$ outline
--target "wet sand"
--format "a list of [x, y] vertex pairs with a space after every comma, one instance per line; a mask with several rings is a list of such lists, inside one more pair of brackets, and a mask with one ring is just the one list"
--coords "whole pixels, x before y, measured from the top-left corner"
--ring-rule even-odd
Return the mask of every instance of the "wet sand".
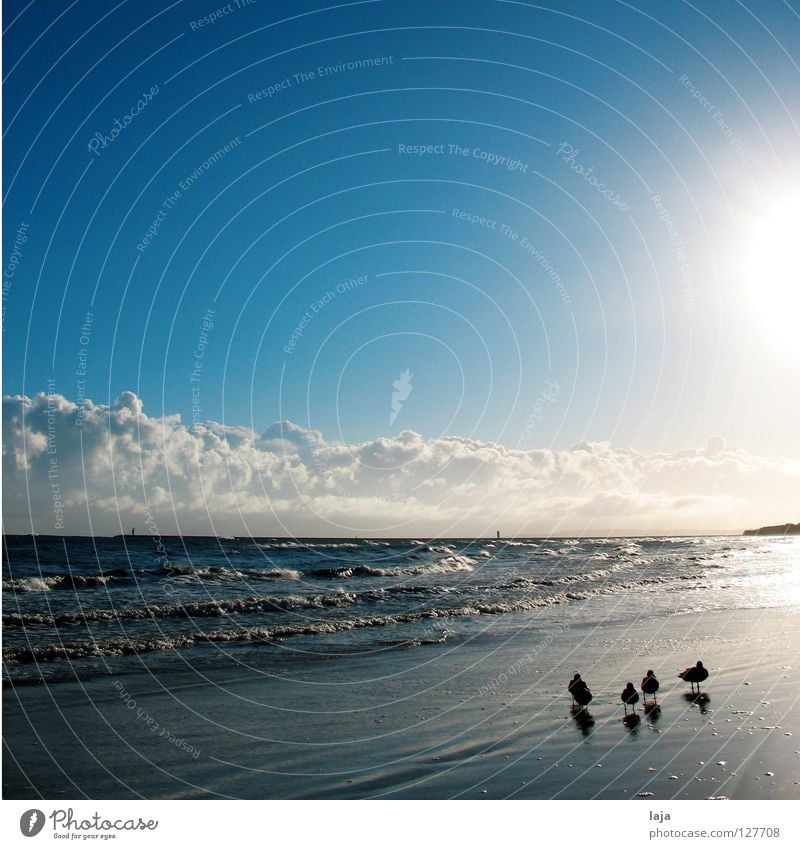
[[[200, 684], [197, 673], [160, 682], [145, 674], [4, 690], [5, 752], [4, 797], [9, 798], [342, 798], [705, 799], [719, 795], [734, 799], [796, 798], [800, 796], [799, 660], [798, 609], [782, 608], [677, 615], [633, 624], [586, 624], [586, 612], [578, 605], [532, 619], [518, 616], [520, 631], [510, 640], [507, 628], [465, 641], [322, 659], [287, 653], [287, 662], [265, 672], [209, 672]], [[638, 685], [647, 668], [653, 668], [661, 682], [658, 713], [643, 714], [635, 728], [625, 727], [619, 694], [628, 679]], [[595, 693], [588, 714], [573, 715], [565, 684], [578, 669]], [[675, 674], [700, 657], [710, 672], [700, 700], [688, 697], [689, 688]]]

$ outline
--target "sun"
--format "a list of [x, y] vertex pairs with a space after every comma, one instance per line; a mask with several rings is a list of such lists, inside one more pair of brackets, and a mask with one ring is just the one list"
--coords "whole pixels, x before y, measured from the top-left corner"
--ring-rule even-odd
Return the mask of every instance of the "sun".
[[782, 347], [800, 348], [800, 225], [800, 193], [772, 204], [757, 222], [753, 230], [745, 263], [746, 284], [753, 316], [763, 323], [771, 340]]

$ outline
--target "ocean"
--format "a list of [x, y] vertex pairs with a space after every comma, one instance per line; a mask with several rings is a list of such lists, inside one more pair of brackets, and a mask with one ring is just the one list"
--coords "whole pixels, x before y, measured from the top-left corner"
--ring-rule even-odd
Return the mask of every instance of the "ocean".
[[4, 685], [32, 685], [145, 672], [164, 681], [243, 670], [285, 675], [353, 654], [383, 662], [387, 653], [433, 645], [450, 654], [463, 644], [501, 645], [535, 630], [539, 644], [565, 621], [587, 628], [649, 622], [674, 615], [736, 609], [789, 607], [800, 602], [800, 571], [796, 567], [800, 541], [790, 538], [732, 537], [472, 540], [213, 538], [147, 537], [104, 538], [5, 536], [3, 554]]

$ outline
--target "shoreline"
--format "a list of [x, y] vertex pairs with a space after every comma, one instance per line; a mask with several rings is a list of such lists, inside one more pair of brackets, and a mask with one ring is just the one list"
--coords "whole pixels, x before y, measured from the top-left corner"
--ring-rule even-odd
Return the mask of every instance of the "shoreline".
[[[585, 624], [585, 611], [578, 607], [568, 616], [515, 617], [521, 627], [512, 637], [493, 628], [467, 641], [324, 659], [291, 652], [268, 671], [220, 670], [171, 677], [168, 684], [146, 673], [67, 684], [4, 690], [6, 735], [27, 779], [6, 753], [5, 798], [70, 798], [77, 788], [91, 798], [345, 798], [706, 799], [716, 795], [739, 799], [800, 798], [800, 686], [798, 608], [747, 609], [675, 615], [627, 624]], [[645, 717], [632, 731], [623, 726], [619, 692], [627, 679], [637, 684], [645, 668], [654, 668], [661, 681], [660, 716]], [[565, 686], [578, 668], [594, 692], [590, 721], [571, 714]], [[703, 687], [710, 701], [690, 700], [675, 671], [701, 657], [712, 674]]]

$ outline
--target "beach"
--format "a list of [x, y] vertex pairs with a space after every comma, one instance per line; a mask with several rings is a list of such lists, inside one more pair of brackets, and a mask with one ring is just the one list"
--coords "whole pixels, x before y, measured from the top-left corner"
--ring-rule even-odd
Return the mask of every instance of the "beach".
[[[165, 674], [145, 670], [72, 681], [4, 688], [6, 751], [3, 795], [7, 798], [226, 798], [709, 799], [783, 799], [800, 797], [800, 731], [798, 720], [798, 607], [746, 608], [649, 616], [645, 602], [640, 616], [625, 621], [592, 599], [535, 612], [481, 617], [481, 629], [460, 638], [333, 655], [292, 651], [267, 667], [188, 665]], [[661, 680], [658, 715], [644, 713], [634, 729], [624, 726], [619, 693], [627, 680], [637, 685], [649, 667]], [[578, 669], [595, 694], [588, 714], [573, 715], [565, 685]], [[689, 687], [675, 675], [701, 657], [710, 673], [701, 700], [688, 697]]]

